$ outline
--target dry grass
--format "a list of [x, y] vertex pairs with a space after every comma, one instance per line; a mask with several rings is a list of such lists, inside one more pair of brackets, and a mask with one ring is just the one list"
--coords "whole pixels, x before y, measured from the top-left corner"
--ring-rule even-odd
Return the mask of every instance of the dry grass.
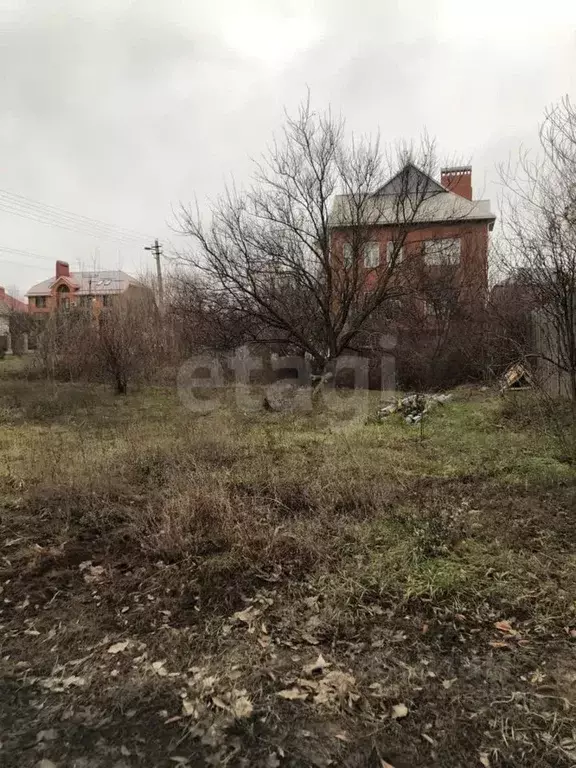
[[[547, 437], [512, 416], [497, 398], [464, 391], [429, 418], [423, 434], [394, 417], [381, 425], [346, 420], [342, 415], [244, 413], [230, 407], [229, 393], [222, 392], [222, 406], [205, 416], [182, 409], [173, 392], [157, 389], [115, 399], [105, 388], [60, 385], [48, 390], [43, 382], [0, 379], [0, 576], [2, 587], [2, 753], [7, 765], [34, 766], [43, 756], [60, 766], [175, 765], [286, 766], [461, 766], [571, 766], [576, 760], [572, 720], [576, 674], [570, 654], [575, 632], [575, 474]], [[328, 666], [314, 671], [307, 667], [320, 653]], [[408, 708], [406, 717], [394, 718], [397, 704]]]

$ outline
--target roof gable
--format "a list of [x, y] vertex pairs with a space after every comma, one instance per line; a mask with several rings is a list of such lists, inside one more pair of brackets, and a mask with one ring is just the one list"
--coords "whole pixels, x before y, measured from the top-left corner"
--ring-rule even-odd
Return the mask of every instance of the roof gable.
[[57, 288], [63, 285], [69, 288], [73, 291], [77, 291], [79, 287], [78, 283], [74, 281], [71, 274], [71, 277], [63, 276], [58, 277], [52, 284], [51, 289]]
[[430, 176], [412, 163], [407, 163], [400, 171], [376, 191], [375, 195], [412, 195], [435, 194], [441, 192], [446, 192], [448, 191]]

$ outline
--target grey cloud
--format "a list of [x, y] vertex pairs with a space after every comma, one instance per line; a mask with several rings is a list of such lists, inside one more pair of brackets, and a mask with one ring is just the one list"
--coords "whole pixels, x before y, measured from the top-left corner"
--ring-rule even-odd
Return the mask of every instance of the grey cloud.
[[[355, 133], [380, 131], [384, 140], [415, 137], [425, 126], [436, 137], [442, 154], [473, 160], [475, 183], [495, 198], [493, 166], [521, 141], [534, 144], [536, 126], [545, 106], [575, 87], [574, 7], [566, 1], [556, 0], [557, 10], [542, 23], [540, 16], [515, 0], [503, 4], [488, 0], [478, 7], [452, 0], [381, 2], [374, 0], [291, 0], [200, 3], [182, 0], [118, 0], [4, 1], [0, 49], [0, 137], [4, 157], [1, 187], [116, 224], [168, 237], [171, 203], [216, 194], [231, 173], [241, 182], [250, 172], [250, 155], [257, 155], [281, 124], [284, 105], [292, 109], [310, 87], [315, 105], [340, 110]], [[47, 260], [9, 266], [7, 254], [0, 253], [0, 283], [26, 285], [44, 277], [54, 257], [67, 257], [72, 262], [93, 259], [97, 247], [102, 265], [114, 267], [120, 258], [125, 269], [137, 270], [145, 264], [141, 245], [129, 248], [36, 224], [0, 211], [0, 244], [45, 254]]]

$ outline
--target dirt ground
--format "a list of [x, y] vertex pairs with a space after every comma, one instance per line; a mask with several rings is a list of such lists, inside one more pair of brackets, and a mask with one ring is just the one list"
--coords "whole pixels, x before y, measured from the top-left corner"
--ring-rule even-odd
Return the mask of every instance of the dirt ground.
[[0, 762], [5, 766], [90, 768], [142, 766], [372, 766], [380, 768], [575, 766], [576, 643], [576, 474], [553, 438], [494, 395], [463, 390], [429, 416], [421, 433], [394, 415], [381, 424], [321, 415], [240, 413], [225, 403], [211, 415], [190, 414], [169, 391], [151, 390], [115, 399], [102, 388], [0, 380]]

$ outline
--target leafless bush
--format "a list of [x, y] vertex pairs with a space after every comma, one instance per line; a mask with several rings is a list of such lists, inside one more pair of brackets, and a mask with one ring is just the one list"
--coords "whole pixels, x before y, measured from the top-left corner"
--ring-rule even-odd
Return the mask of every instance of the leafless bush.
[[103, 308], [98, 315], [79, 307], [54, 313], [47, 320], [39, 342], [37, 357], [42, 368], [48, 376], [59, 379], [107, 381], [111, 383], [118, 394], [126, 394], [129, 385], [148, 380], [163, 362], [165, 353], [165, 334], [161, 319], [151, 295], [133, 297], [117, 297], [112, 306]]

